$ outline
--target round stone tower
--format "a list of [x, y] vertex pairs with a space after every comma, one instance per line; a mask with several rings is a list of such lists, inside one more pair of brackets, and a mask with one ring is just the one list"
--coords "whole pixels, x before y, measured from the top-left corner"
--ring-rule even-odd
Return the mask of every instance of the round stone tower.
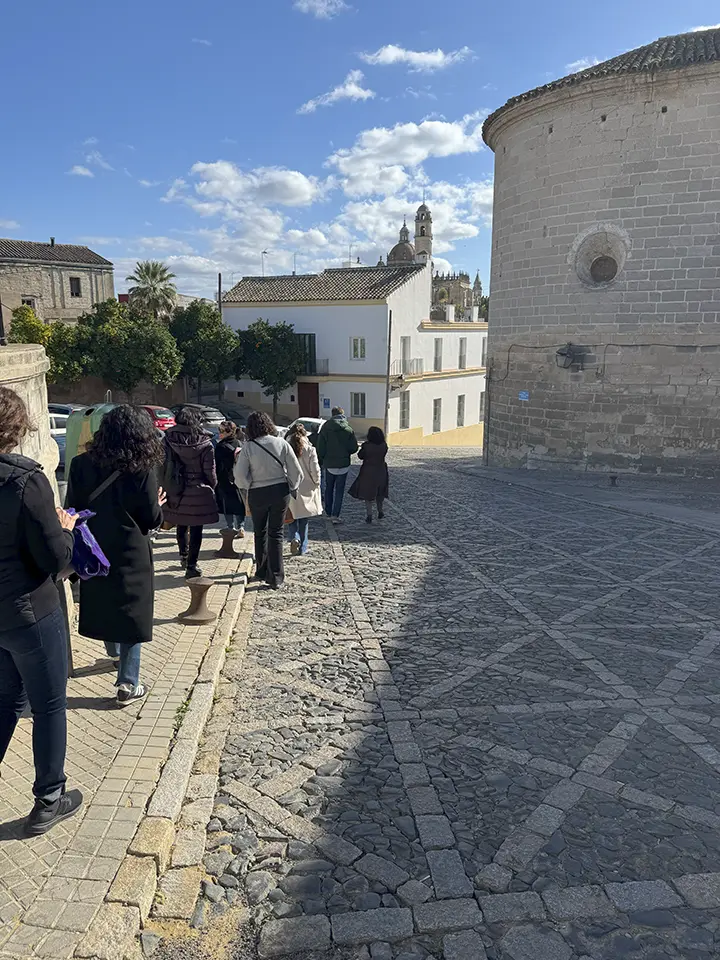
[[489, 343], [491, 369], [486, 436], [489, 462], [497, 464], [720, 475], [720, 28], [668, 37], [512, 99], [486, 120], [483, 137], [496, 154]]

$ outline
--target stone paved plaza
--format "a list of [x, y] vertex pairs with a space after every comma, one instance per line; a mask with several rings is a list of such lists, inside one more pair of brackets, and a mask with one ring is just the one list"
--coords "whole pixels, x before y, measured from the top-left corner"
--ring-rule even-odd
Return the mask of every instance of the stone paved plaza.
[[720, 955], [720, 572], [720, 533], [704, 527], [702, 489], [670, 483], [647, 494], [677, 505], [688, 492], [694, 525], [643, 515], [643, 481], [622, 481], [638, 510], [620, 510], [583, 500], [582, 487], [532, 490], [532, 474], [518, 475], [518, 484], [490, 479], [470, 451], [411, 450], [394, 452], [387, 520], [366, 526], [362, 506], [348, 501], [342, 527], [313, 522], [310, 556], [289, 559], [286, 590], [249, 589], [245, 632], [237, 636], [225, 680], [235, 684], [235, 703], [207, 836], [205, 897], [195, 917], [212, 929], [229, 904], [248, 905], [258, 934], [257, 952], [238, 945], [226, 955], [387, 960], [547, 960], [690, 959]]

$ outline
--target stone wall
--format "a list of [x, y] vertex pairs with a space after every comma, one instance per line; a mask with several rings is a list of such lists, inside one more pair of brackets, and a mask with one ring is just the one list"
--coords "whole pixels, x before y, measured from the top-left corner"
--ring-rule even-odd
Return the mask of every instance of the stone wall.
[[41, 464], [57, 495], [57, 486], [55, 480], [55, 472], [58, 462], [58, 448], [50, 433], [47, 405], [48, 401], [45, 374], [50, 367], [43, 346], [20, 344], [0, 347], [0, 385], [10, 388], [20, 395], [26, 404], [32, 423], [36, 429], [25, 438], [18, 451]]
[[[11, 310], [21, 305], [23, 298], [33, 298], [37, 315], [48, 322], [56, 320], [73, 321], [82, 313], [91, 309], [93, 304], [114, 297], [114, 276], [112, 267], [47, 265], [37, 264], [12, 264], [2, 263], [0, 267], [0, 299], [3, 305], [6, 325], [11, 324]], [[70, 291], [70, 277], [80, 278], [81, 297], [72, 297]]]
[[[176, 382], [169, 388], [143, 382], [138, 385], [131, 398], [126, 393], [97, 377], [85, 377], [75, 384], [48, 384], [48, 391], [50, 402], [66, 403], [70, 402], [91, 405], [105, 402], [105, 397], [108, 390], [112, 392], [112, 402], [119, 403], [132, 402], [138, 404], [149, 404], [161, 406], [168, 406], [185, 401], [185, 387], [182, 381]], [[202, 390], [204, 395], [212, 395], [213, 384]], [[195, 391], [191, 390], [188, 395], [188, 401], [194, 402], [196, 398]], [[217, 390], [214, 395], [217, 399]]]
[[[488, 332], [491, 369], [487, 441], [490, 463], [531, 466], [559, 464], [572, 467], [720, 474], [720, 420], [718, 416], [720, 363], [720, 64], [706, 64], [669, 72], [586, 81], [513, 106], [496, 118], [486, 134], [496, 156], [492, 275], [492, 321]], [[554, 353], [568, 341], [582, 348], [584, 368], [559, 369]], [[613, 258], [618, 274], [611, 280], [592, 276], [597, 257]]]

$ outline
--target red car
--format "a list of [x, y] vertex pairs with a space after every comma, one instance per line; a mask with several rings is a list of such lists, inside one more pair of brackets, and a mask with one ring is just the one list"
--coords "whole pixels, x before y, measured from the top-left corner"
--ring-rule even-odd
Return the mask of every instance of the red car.
[[172, 412], [165, 407], [149, 405], [143, 405], [142, 408], [148, 412], [152, 419], [155, 427], [163, 431], [176, 425], [176, 421]]

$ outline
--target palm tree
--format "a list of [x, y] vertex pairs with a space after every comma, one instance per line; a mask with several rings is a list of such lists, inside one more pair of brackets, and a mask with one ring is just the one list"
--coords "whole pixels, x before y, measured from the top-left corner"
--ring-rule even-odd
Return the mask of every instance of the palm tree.
[[171, 281], [176, 277], [161, 261], [138, 261], [134, 272], [125, 279], [134, 284], [129, 290], [130, 300], [139, 307], [153, 314], [156, 320], [169, 315], [175, 303], [177, 293], [175, 285]]

